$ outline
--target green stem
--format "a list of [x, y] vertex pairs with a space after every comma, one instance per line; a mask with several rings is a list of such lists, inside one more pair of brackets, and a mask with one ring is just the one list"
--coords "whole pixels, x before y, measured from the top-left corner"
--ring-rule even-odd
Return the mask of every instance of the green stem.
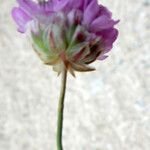
[[65, 93], [66, 89], [67, 75], [67, 71], [65, 67], [66, 66], [64, 66], [62, 74], [61, 89], [59, 101], [58, 108], [58, 114], [57, 129], [57, 150], [63, 150], [62, 140], [63, 124], [63, 117], [64, 105]]

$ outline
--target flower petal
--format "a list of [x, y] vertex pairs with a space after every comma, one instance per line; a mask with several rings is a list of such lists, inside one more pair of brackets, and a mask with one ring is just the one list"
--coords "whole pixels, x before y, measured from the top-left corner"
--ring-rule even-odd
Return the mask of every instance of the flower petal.
[[12, 16], [16, 23], [17, 23], [18, 27], [18, 31], [22, 33], [24, 33], [26, 30], [26, 26], [29, 21], [33, 19], [20, 8], [15, 7], [12, 11]]
[[68, 2], [69, 5], [67, 6], [73, 9], [77, 9], [81, 8], [82, 4], [83, 4], [83, 0], [77, 0], [79, 1], [73, 0], [69, 0], [69, 4]]
[[67, 5], [69, 0], [52, 0], [52, 1], [54, 8], [55, 13], [56, 12], [62, 10], [64, 10], [66, 8], [66, 4]]
[[51, 1], [45, 2], [43, 4], [39, 4], [35, 2], [32, 0], [17, 0], [18, 3], [20, 7], [21, 8], [27, 13], [34, 17], [38, 15], [44, 15], [46, 16], [52, 13], [50, 12], [53, 12], [53, 5]]
[[74, 9], [70, 11], [67, 16], [68, 18], [69, 25], [73, 25], [73, 24], [77, 25], [77, 24], [81, 23], [82, 17], [82, 12], [79, 10]]
[[95, 18], [99, 11], [99, 6], [97, 2], [97, 0], [92, 0], [91, 2], [87, 7], [84, 12], [83, 24], [85, 25], [89, 25]]
[[103, 50], [104, 48], [103, 54], [104, 54], [108, 52], [112, 49], [114, 41], [117, 39], [118, 35], [118, 30], [114, 28], [110, 28], [112, 29], [104, 30], [98, 34], [101, 36], [103, 45]]
[[90, 30], [94, 31], [92, 32], [97, 32], [102, 30], [105, 29], [111, 28], [120, 21], [117, 20], [117, 21], [112, 20], [112, 19], [105, 15], [103, 15], [97, 18], [92, 22]]
[[36, 3], [31, 0], [17, 0], [18, 3], [20, 7], [21, 8], [27, 13], [31, 15], [35, 14], [39, 11], [39, 7], [37, 3]]
[[92, 0], [84, 0], [83, 10], [85, 10], [91, 1]]
[[112, 13], [105, 7], [102, 5], [98, 6], [100, 7], [100, 15], [104, 15], [110, 18], [112, 17]]
[[104, 60], [109, 57], [106, 55], [101, 55], [96, 59], [100, 60]]

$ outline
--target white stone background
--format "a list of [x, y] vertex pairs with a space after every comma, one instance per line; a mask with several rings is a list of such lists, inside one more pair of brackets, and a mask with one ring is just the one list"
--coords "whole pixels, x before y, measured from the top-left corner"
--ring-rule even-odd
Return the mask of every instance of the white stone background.
[[[65, 104], [64, 137], [63, 135], [64, 150], [150, 150], [150, 77], [150, 16], [150, 0], [101, 0], [101, 3], [106, 5], [114, 14], [114, 18], [119, 18], [121, 21], [118, 26], [120, 33], [119, 37], [107, 60], [102, 62], [97, 61], [93, 65], [98, 70], [88, 73], [77, 73], [76, 80], [69, 75], [68, 79], [67, 92]], [[56, 150], [55, 143], [57, 108], [60, 80], [50, 67], [44, 66], [32, 49], [29, 42], [25, 37], [16, 31], [16, 26], [11, 17], [10, 13], [13, 6], [16, 5], [15, 0], [0, 0], [0, 150]]]

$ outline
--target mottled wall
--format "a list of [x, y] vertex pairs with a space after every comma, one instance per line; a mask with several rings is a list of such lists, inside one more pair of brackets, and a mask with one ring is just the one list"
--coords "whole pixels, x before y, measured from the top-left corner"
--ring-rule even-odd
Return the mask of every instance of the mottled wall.
[[[114, 13], [114, 18], [118, 18], [122, 19], [118, 27], [120, 31], [120, 35], [108, 59], [102, 62], [97, 61], [93, 65], [98, 69], [92, 73], [77, 73], [77, 78], [68, 77], [68, 83], [65, 107], [64, 134], [64, 150], [150, 150], [150, 97], [149, 93], [150, 79], [150, 72], [149, 68], [150, 64], [150, 0], [101, 0], [101, 2], [110, 8]], [[0, 0], [0, 150], [56, 150], [55, 143], [56, 113], [59, 91], [59, 79], [55, 73], [48, 67], [43, 65], [32, 49], [26, 37], [16, 32], [16, 27], [10, 16], [11, 9], [15, 4], [15, 0]]]

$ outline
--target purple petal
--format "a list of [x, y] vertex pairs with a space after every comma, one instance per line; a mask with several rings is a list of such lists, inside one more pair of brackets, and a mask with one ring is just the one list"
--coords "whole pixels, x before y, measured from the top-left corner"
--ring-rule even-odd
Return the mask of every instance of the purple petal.
[[43, 4], [39, 5], [38, 3], [34, 2], [31, 0], [17, 0], [18, 3], [20, 7], [21, 8], [27, 13], [30, 15], [34, 16], [34, 17], [38, 15], [49, 15], [49, 13], [53, 12], [53, 6], [51, 1], [49, 1], [44, 5], [45, 4], [41, 5]]
[[52, 0], [53, 5], [54, 7], [54, 11], [58, 11], [62, 10], [66, 12], [68, 12], [72, 10], [73, 9], [80, 9], [82, 6], [84, 1], [82, 0], [78, 1], [74, 0]]
[[102, 5], [98, 6], [100, 7], [100, 15], [104, 15], [110, 18], [112, 17], [112, 13], [105, 7]]
[[31, 0], [17, 0], [18, 3], [20, 7], [21, 8], [27, 13], [31, 15], [36, 14], [39, 10], [39, 8], [37, 7], [39, 7], [37, 3], [36, 3]]
[[68, 4], [68, 8], [69, 7], [73, 9], [77, 9], [81, 8], [82, 4], [83, 4], [83, 0], [69, 0]]
[[101, 37], [103, 42], [101, 43], [103, 43], [104, 53], [110, 52], [108, 51], [111, 49], [112, 49], [113, 44], [116, 39], [117, 39], [118, 35], [118, 30], [114, 28], [110, 29], [101, 31], [103, 32], [98, 33], [100, 37]]
[[118, 20], [116, 21], [113, 20], [107, 16], [103, 15], [97, 18], [92, 22], [91, 27], [91, 29], [90, 27], [91, 31], [96, 32], [106, 29], [111, 28], [116, 24], [118, 23]]
[[83, 24], [88, 25], [94, 20], [99, 11], [99, 6], [97, 2], [97, 0], [92, 0], [91, 2], [87, 7], [84, 12], [84, 15]]
[[109, 57], [106, 55], [101, 55], [96, 59], [100, 60], [104, 60]]
[[38, 5], [39, 9], [38, 12], [39, 10], [41, 14], [42, 13], [44, 15], [52, 15], [50, 14], [54, 12], [54, 6], [53, 2], [49, 0], [49, 1], [43, 3], [43, 5], [41, 4], [42, 5]]
[[67, 18], [68, 16], [68, 21], [70, 25], [77, 24], [81, 23], [82, 17], [82, 12], [79, 10], [74, 9], [68, 13]]
[[18, 27], [18, 31], [22, 33], [24, 33], [26, 30], [26, 26], [29, 21], [33, 19], [20, 8], [15, 7], [12, 11], [12, 16], [16, 23], [17, 23]]
[[65, 9], [67, 5], [69, 0], [52, 0], [53, 5], [54, 9], [53, 7], [54, 11], [58, 11], [63, 10]]

